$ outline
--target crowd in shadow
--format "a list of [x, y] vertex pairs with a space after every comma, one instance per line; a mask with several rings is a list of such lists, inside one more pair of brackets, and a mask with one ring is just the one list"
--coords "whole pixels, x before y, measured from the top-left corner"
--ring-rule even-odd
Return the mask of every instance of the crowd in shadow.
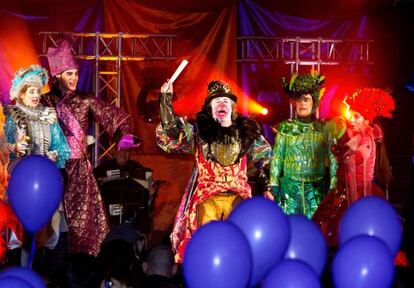
[[[32, 269], [38, 273], [44, 280], [48, 287], [86, 287], [91, 288], [95, 287], [104, 288], [110, 287], [125, 288], [147, 287], [156, 288], [167, 288], [184, 287], [181, 275], [177, 266], [174, 262], [174, 258], [168, 237], [150, 245], [146, 235], [138, 231], [132, 217], [125, 217], [124, 223], [114, 226], [103, 242], [99, 254], [95, 257], [85, 253], [68, 253], [67, 233], [62, 233], [57, 247], [53, 250], [43, 247], [37, 249], [35, 255]], [[7, 251], [7, 260], [4, 266], [19, 266], [21, 259], [21, 248]]]

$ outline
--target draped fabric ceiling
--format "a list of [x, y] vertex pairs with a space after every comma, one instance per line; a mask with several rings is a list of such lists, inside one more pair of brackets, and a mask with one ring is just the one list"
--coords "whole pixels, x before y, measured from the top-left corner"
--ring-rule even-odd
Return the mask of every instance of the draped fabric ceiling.
[[[161, 229], [168, 227], [171, 223], [191, 168], [191, 158], [176, 158], [163, 154], [154, 143], [154, 134], [155, 124], [144, 120], [140, 115], [145, 114], [145, 109], [151, 109], [145, 103], [157, 100], [157, 89], [172, 73], [180, 61], [185, 58], [191, 62], [174, 85], [177, 96], [174, 106], [178, 113], [185, 116], [193, 116], [200, 108], [206, 94], [207, 83], [214, 79], [222, 79], [230, 83], [242, 104], [246, 100], [240, 96], [242, 91], [248, 94], [259, 94], [249, 77], [256, 71], [258, 83], [271, 90], [276, 85], [263, 83], [264, 76], [271, 67], [256, 65], [238, 65], [236, 61], [237, 55], [237, 36], [246, 35], [281, 36], [285, 33], [298, 36], [319, 35], [326, 37], [360, 37], [367, 36], [364, 24], [366, 20], [365, 15], [371, 11], [391, 6], [394, 1], [388, 0], [359, 0], [270, 1], [260, 0], [251, 1], [219, 0], [202, 1], [182, 0], [169, 1], [159, 0], [143, 0], [139, 1], [127, 0], [91, 0], [75, 1], [21, 0], [17, 1], [3, 1], [0, 5], [0, 55], [1, 67], [0, 82], [3, 102], [7, 102], [10, 80], [16, 69], [37, 62], [36, 56], [40, 50], [40, 38], [37, 34], [41, 31], [65, 31], [146, 34], [175, 34], [174, 53], [177, 59], [173, 61], [133, 62], [124, 62], [122, 68], [122, 101], [124, 108], [130, 112], [136, 125], [136, 132], [144, 141], [143, 149], [137, 157], [144, 165], [154, 169], [154, 178], [166, 180], [160, 192], [161, 198], [157, 204], [159, 212], [170, 215], [156, 221], [156, 228]], [[82, 87], [88, 90], [91, 86], [91, 73], [81, 73]], [[146, 93], [144, 100], [138, 96]]]

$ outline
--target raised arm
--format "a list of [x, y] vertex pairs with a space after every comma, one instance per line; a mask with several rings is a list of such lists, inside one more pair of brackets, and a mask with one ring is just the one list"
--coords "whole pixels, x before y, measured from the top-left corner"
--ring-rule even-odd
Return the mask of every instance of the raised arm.
[[160, 112], [160, 118], [161, 122], [156, 129], [156, 139], [158, 146], [167, 152], [175, 152], [194, 153], [194, 126], [189, 123], [175, 114], [172, 106], [173, 90], [172, 84], [165, 82], [161, 88], [161, 92], [159, 96]]

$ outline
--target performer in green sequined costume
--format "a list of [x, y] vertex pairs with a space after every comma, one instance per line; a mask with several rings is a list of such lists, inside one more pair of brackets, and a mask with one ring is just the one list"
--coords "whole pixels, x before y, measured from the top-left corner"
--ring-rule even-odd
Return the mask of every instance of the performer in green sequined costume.
[[[302, 214], [311, 218], [328, 189], [336, 188], [336, 175], [337, 163], [335, 157], [331, 152], [331, 146], [333, 139], [324, 122], [316, 118], [315, 111], [318, 106], [322, 88], [325, 78], [312, 70], [311, 74], [303, 75], [293, 75], [289, 84], [282, 77], [282, 84], [289, 97], [293, 100], [296, 114], [296, 118], [287, 120], [280, 123], [277, 130], [270, 171], [270, 184], [276, 200], [286, 214]], [[329, 175], [330, 179], [328, 188], [326, 179], [327, 164], [329, 164]]]

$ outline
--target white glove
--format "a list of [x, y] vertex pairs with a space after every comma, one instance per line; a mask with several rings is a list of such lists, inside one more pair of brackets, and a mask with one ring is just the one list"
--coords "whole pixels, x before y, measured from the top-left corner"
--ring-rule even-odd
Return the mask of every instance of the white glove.
[[14, 142], [16, 143], [25, 139], [25, 137], [27, 137], [25, 129], [24, 129], [17, 127], [16, 132], [14, 135]]
[[87, 144], [88, 146], [93, 144], [95, 143], [95, 139], [94, 136], [90, 135], [87, 135]]
[[15, 151], [21, 154], [25, 154], [27, 152], [28, 148], [28, 143], [26, 141], [22, 140], [16, 143], [15, 144]]
[[[168, 82], [165, 82], [164, 82], [160, 90], [162, 94], [163, 93], [171, 93], [172, 95], [173, 91], [173, 84]], [[166, 80], [168, 81], [168, 79]]]
[[55, 150], [47, 152], [47, 157], [54, 162], [56, 162], [56, 161], [58, 157], [58, 152]]
[[25, 155], [28, 149], [28, 142], [30, 139], [30, 137], [26, 136], [23, 135], [21, 139], [15, 143], [10, 145], [9, 147], [9, 151], [10, 151], [17, 154], [24, 155]]

